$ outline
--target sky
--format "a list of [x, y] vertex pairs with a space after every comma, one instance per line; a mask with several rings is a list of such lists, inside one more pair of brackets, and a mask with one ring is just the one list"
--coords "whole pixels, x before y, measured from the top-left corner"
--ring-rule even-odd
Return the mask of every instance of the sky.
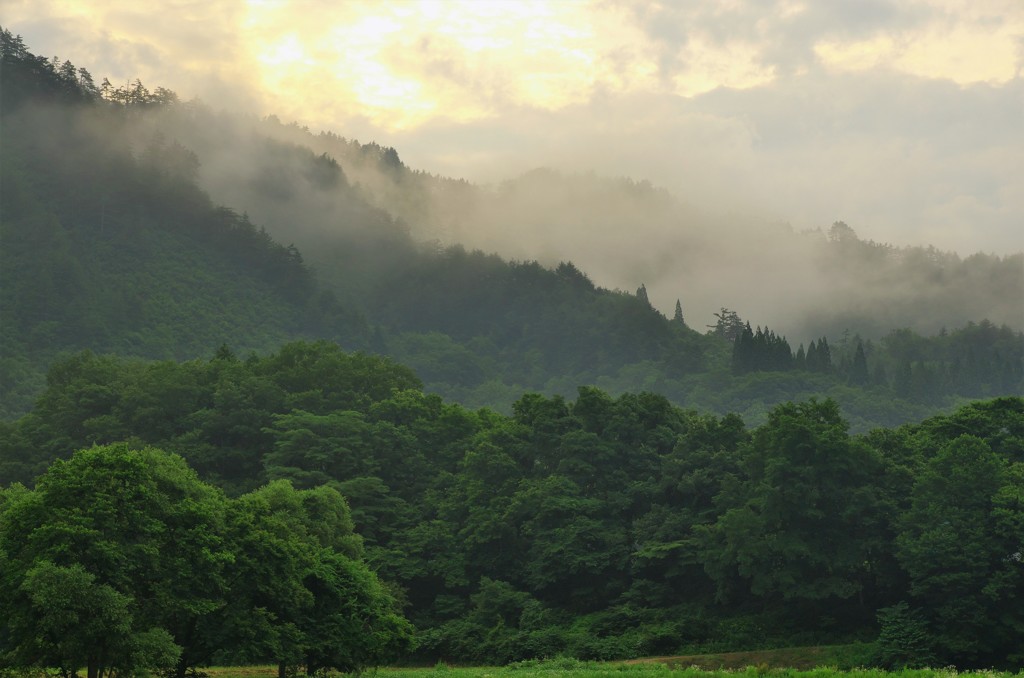
[[701, 210], [749, 215], [807, 230], [844, 220], [863, 238], [900, 245], [929, 244], [966, 255], [977, 251], [1006, 253], [1024, 250], [1024, 0], [553, 0], [416, 0], [363, 2], [358, 0], [85, 0], [0, 0], [0, 24], [22, 37], [33, 52], [68, 59], [116, 85], [135, 78], [226, 109], [268, 115], [395, 148], [412, 169], [494, 183], [539, 167], [648, 180]]

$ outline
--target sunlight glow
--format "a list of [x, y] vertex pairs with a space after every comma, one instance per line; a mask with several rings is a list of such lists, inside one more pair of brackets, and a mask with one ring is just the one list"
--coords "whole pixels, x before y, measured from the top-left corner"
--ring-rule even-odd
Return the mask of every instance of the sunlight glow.
[[[962, 86], [976, 83], [1003, 84], [1017, 77], [1024, 61], [1024, 4], [1018, 4], [1015, 12], [1008, 7], [1006, 13], [997, 17], [981, 13], [951, 16], [917, 31], [877, 35], [870, 39], [857, 41], [818, 41], [813, 49], [822, 63], [831, 69], [839, 71], [861, 71], [879, 68], [885, 68], [921, 77], [950, 80]], [[955, 3], [947, 2], [952, 7], [963, 9]]]
[[[769, 86], [781, 77], [811, 72], [816, 64], [831, 72], [887, 71], [965, 84], [1004, 84], [1018, 77], [1024, 63], [1024, 3], [1020, 0], [907, 0], [911, 15], [928, 17], [923, 23], [893, 21], [860, 31], [833, 31], [813, 25], [824, 11], [808, 0], [781, 0], [756, 6], [739, 0], [682, 3], [629, 0], [228, 0], [208, 4], [187, 0], [154, 0], [155, 9], [143, 13], [132, 0], [8, 0], [4, 19], [16, 23], [42, 13], [64, 26], [82, 26], [102, 33], [118, 62], [134, 63], [126, 77], [146, 76], [168, 62], [198, 79], [240, 82], [278, 113], [333, 127], [357, 118], [384, 130], [408, 130], [432, 123], [466, 123], [499, 117], [510, 111], [555, 111], [588, 104], [599, 96], [642, 95], [695, 97], [721, 87], [739, 89]], [[807, 41], [812, 58], [791, 64], [781, 76], [771, 58], [780, 50], [779, 35]], [[154, 11], [161, 17], [157, 30], [150, 19]]]
[[299, 63], [312, 63], [307, 57], [304, 49], [297, 35], [290, 34], [274, 44], [269, 45], [259, 56], [259, 60], [268, 67], [280, 68]]
[[688, 66], [673, 81], [676, 93], [683, 96], [695, 96], [722, 87], [745, 89], [770, 83], [775, 77], [774, 68], [760, 64], [758, 51], [751, 46], [737, 43], [724, 48], [719, 48], [699, 40], [694, 40], [685, 52], [683, 60]]

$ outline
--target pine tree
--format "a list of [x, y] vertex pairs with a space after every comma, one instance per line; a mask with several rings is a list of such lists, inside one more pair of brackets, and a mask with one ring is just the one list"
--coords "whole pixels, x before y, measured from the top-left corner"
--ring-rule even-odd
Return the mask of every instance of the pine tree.
[[636, 297], [641, 300], [650, 307], [650, 303], [645, 285], [641, 283], [641, 286], [637, 289], [636, 293]]
[[732, 364], [733, 372], [737, 374], [744, 374], [758, 369], [757, 364], [757, 348], [755, 335], [748, 321], [742, 331], [736, 338], [733, 345]]
[[743, 333], [745, 324], [736, 312], [723, 307], [720, 312], [713, 314], [717, 319], [716, 325], [708, 325], [707, 327], [712, 330], [710, 333], [726, 339], [730, 341], [734, 341]]
[[681, 303], [679, 299], [677, 299], [674, 313], [673, 322], [680, 326], [686, 327], [682, 311]]
[[858, 385], [863, 385], [867, 383], [869, 379], [869, 375], [865, 352], [862, 343], [858, 340], [850, 371], [849, 379], [851, 384]]
[[817, 365], [815, 369], [820, 372], [825, 373], [831, 372], [832, 368], [831, 353], [826, 337], [819, 338], [817, 349]]

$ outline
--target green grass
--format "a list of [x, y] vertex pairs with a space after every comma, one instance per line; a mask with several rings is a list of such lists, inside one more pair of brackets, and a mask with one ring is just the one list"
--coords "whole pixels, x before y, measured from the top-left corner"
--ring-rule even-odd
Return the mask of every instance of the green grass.
[[[864, 650], [858, 646], [820, 646], [761, 651], [651, 658], [621, 662], [588, 662], [565, 658], [521, 662], [502, 667], [454, 667], [441, 663], [431, 668], [383, 668], [366, 671], [365, 678], [919, 678], [1024, 678], [1024, 670], [1016, 674], [994, 671], [958, 672], [951, 668], [893, 671], [857, 668], [846, 670], [837, 669], [835, 661]], [[253, 666], [249, 667], [214, 667], [202, 670], [212, 678], [276, 678], [277, 666]]]
[[379, 669], [374, 672], [375, 678], [840, 678], [955, 678], [959, 676], [983, 678], [1023, 678], [1024, 672], [1016, 674], [992, 671], [969, 672], [959, 673], [952, 668], [938, 669], [906, 670], [890, 672], [879, 669], [856, 669], [845, 671], [828, 666], [805, 670], [786, 668], [769, 668], [764, 665], [733, 669], [706, 670], [697, 667], [673, 668], [666, 664], [654, 662], [642, 664], [583, 662], [556, 659], [524, 666], [451, 668], [440, 666], [430, 669]]
[[262, 665], [258, 666], [242, 666], [238, 667], [224, 666], [220, 666], [208, 667], [200, 669], [201, 673], [205, 673], [212, 678], [276, 678], [278, 674], [278, 669], [277, 665]]
[[763, 669], [787, 669], [808, 670], [820, 667], [833, 667], [841, 669], [852, 669], [869, 665], [874, 652], [874, 644], [863, 643], [859, 644], [823, 646], [811, 646], [752, 651], [645, 658], [626, 662], [628, 664], [644, 664], [657, 663], [666, 665], [672, 668], [687, 668], [694, 667], [709, 671], [721, 669], [742, 669], [748, 667], [759, 667]]

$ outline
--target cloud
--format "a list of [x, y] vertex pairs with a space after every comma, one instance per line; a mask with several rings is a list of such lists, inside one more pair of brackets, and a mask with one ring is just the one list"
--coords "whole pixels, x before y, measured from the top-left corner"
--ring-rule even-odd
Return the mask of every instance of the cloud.
[[98, 83], [105, 76], [116, 84], [139, 78], [150, 87], [163, 86], [176, 90], [187, 98], [196, 97], [217, 105], [259, 107], [268, 99], [255, 86], [255, 68], [242, 45], [243, 33], [239, 30], [244, 18], [245, 3], [240, 0], [220, 2], [199, 2], [192, 0], [162, 0], [144, 6], [130, 0], [117, 0], [109, 2], [61, 2], [57, 0], [11, 0], [5, 4], [5, 19], [11, 32], [22, 34], [31, 50], [45, 54], [55, 54], [91, 71]]
[[500, 1], [345, 2], [274, 0], [202, 2], [159, 0], [140, 10], [135, 2], [7, 0], [4, 19], [36, 52], [55, 53], [116, 82], [138, 77], [219, 106], [239, 107], [395, 147], [414, 168], [494, 183], [540, 165], [648, 179], [711, 211], [733, 210], [790, 222], [799, 230], [845, 219], [864, 237], [899, 243], [928, 242], [963, 252], [1019, 250], [1024, 178], [1017, 160], [1024, 151], [1021, 126], [1024, 7], [1018, 0], [719, 0], [687, 3], [616, 0], [546, 2]]

